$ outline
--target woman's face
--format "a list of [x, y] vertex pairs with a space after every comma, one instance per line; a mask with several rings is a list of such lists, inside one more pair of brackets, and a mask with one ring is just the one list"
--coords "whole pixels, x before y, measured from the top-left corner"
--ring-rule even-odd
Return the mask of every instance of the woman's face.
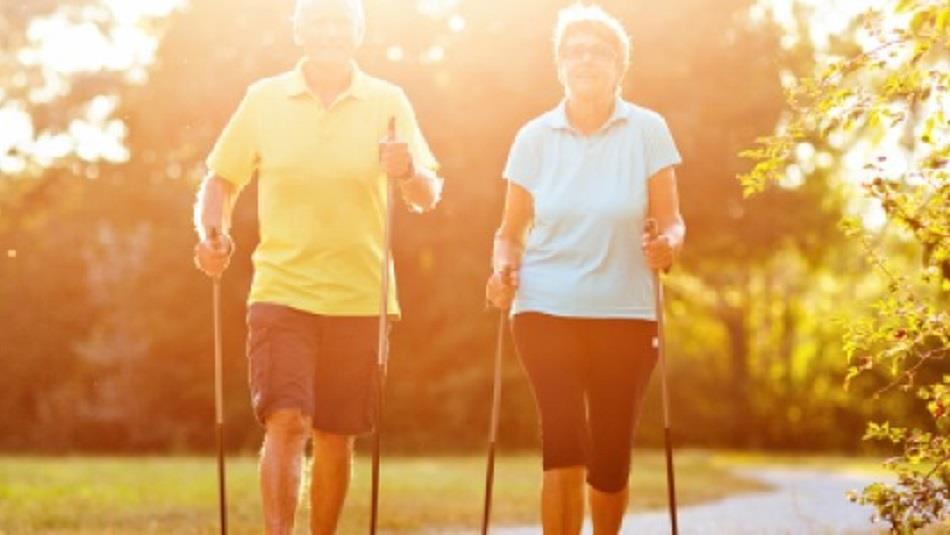
[[558, 75], [569, 99], [594, 100], [613, 98], [622, 75], [619, 55], [609, 42], [592, 32], [577, 31], [565, 37], [558, 54]]
[[357, 25], [352, 12], [343, 1], [333, 0], [312, 2], [297, 15], [294, 22], [295, 42], [303, 48], [310, 60], [320, 65], [337, 67], [348, 66], [355, 56], [359, 41]]

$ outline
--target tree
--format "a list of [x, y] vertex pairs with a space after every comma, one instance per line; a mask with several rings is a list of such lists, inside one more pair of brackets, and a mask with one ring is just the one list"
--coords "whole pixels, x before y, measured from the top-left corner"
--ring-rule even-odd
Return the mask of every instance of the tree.
[[[206, 153], [250, 81], [291, 68], [298, 55], [289, 35], [292, 1], [194, 0], [145, 27], [159, 44], [145, 78], [130, 81], [123, 71], [98, 89], [116, 104], [107, 119], [121, 121], [127, 159], [86, 161], [71, 154], [32, 175], [0, 180], [0, 188], [22, 183], [22, 195], [2, 195], [0, 250], [16, 249], [16, 262], [0, 258], [0, 314], [3, 318], [3, 359], [16, 374], [0, 375], [0, 409], [27, 432], [0, 436], [0, 446], [9, 448], [187, 450], [209, 447], [212, 400], [209, 282], [191, 266], [190, 207]], [[668, 120], [687, 163], [678, 170], [689, 233], [686, 257], [670, 278], [670, 344], [675, 410], [693, 422], [676, 437], [686, 444], [810, 448], [847, 445], [864, 408], [821, 389], [845, 373], [829, 366], [840, 326], [814, 321], [808, 311], [837, 304], [827, 282], [848, 256], [831, 240], [841, 207], [824, 167], [799, 187], [777, 188], [745, 204], [734, 176], [741, 168], [735, 152], [780, 119], [782, 101], [778, 75], [778, 35], [743, 23], [747, 0], [729, 0], [710, 10], [705, 0], [680, 0], [653, 5], [610, 0], [602, 4], [624, 21], [634, 38], [633, 67], [624, 84], [625, 97], [662, 113]], [[405, 318], [394, 332], [386, 419], [388, 449], [478, 449], [487, 426], [494, 316], [484, 310], [483, 285], [489, 269], [490, 237], [500, 217], [503, 184], [499, 175], [517, 127], [556, 104], [561, 95], [554, 71], [551, 34], [561, 0], [521, 2], [433, 2], [366, 0], [370, 36], [359, 57], [365, 70], [404, 86], [447, 178], [445, 201], [436, 212], [420, 216], [397, 213], [394, 254]], [[250, 253], [256, 240], [254, 187], [243, 194], [234, 220], [239, 251], [223, 285], [228, 446], [248, 450], [256, 447], [260, 434], [248, 407], [245, 377], [243, 305], [250, 279]], [[508, 357], [501, 436], [507, 447], [529, 447], [536, 441], [536, 421], [530, 391], [513, 357]], [[84, 99], [63, 98], [46, 104], [22, 101], [34, 125], [44, 114], [63, 122], [88, 108]], [[660, 444], [659, 410], [644, 410], [643, 443]], [[10, 72], [37, 70], [13, 61]], [[21, 35], [31, 18], [21, 17], [17, 30]]]
[[[126, 159], [121, 123], [111, 112], [120, 93], [141, 82], [132, 75], [148, 66], [148, 57], [128, 56], [112, 65], [93, 48], [82, 55], [63, 54], [63, 47], [77, 44], [61, 40], [77, 31], [103, 46], [121, 46], [118, 35], [139, 35], [145, 41], [161, 28], [151, 26], [165, 13], [161, 10], [137, 18], [120, 20], [104, 3], [91, 0], [24, 0], [0, 6], [0, 104], [4, 133], [0, 146], [0, 274], [0, 353], [8, 371], [0, 379], [0, 406], [11, 429], [3, 443], [4, 447], [55, 450], [82, 447], [107, 448], [119, 441], [95, 425], [102, 410], [96, 400], [100, 391], [107, 388], [102, 353], [89, 360], [82, 352], [94, 346], [87, 343], [95, 331], [100, 349], [105, 339], [98, 325], [100, 316], [115, 316], [108, 298], [122, 300], [121, 287], [102, 290], [103, 257], [92, 253], [97, 243], [113, 250], [130, 242], [114, 234], [101, 208], [120, 199], [102, 199], [104, 172]], [[134, 352], [135, 344], [114, 336], [113, 357], [118, 360]], [[88, 137], [110, 142], [87, 146]], [[81, 64], [64, 64], [68, 60], [83, 59]]]
[[[864, 155], [866, 164], [859, 177], [863, 183], [864, 211], [842, 220], [842, 229], [862, 247], [873, 270], [883, 281], [886, 290], [873, 306], [849, 318], [843, 341], [850, 365], [846, 385], [852, 385], [862, 376], [881, 369], [887, 380], [874, 396], [911, 396], [926, 408], [927, 420], [911, 426], [871, 421], [864, 439], [894, 443], [900, 452], [884, 464], [898, 476], [895, 484], [875, 483], [851, 499], [876, 506], [878, 516], [891, 524], [893, 532], [908, 533], [937, 521], [950, 528], [950, 377], [945, 370], [950, 351], [950, 315], [947, 310], [950, 287], [950, 175], [950, 135], [947, 61], [950, 57], [950, 4], [935, 0], [893, 0], [862, 14], [856, 44], [860, 48], [851, 56], [832, 58], [813, 75], [800, 78], [788, 93], [789, 118], [777, 134], [763, 138], [759, 147], [744, 153], [757, 162], [752, 171], [740, 178], [748, 194], [755, 194], [784, 175], [796, 147], [808, 135], [828, 139], [836, 135], [858, 135], [872, 147]], [[879, 228], [867, 224], [868, 207], [878, 207], [887, 224]]]

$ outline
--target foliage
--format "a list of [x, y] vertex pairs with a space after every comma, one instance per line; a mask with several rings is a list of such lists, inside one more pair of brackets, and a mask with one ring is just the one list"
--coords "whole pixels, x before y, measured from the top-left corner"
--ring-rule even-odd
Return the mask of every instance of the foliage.
[[[189, 210], [206, 154], [249, 83], [292, 67], [298, 54], [288, 34], [291, 0], [193, 0], [160, 20], [142, 23], [159, 45], [145, 77], [129, 80], [126, 72], [72, 73], [70, 81], [94, 77], [97, 84], [70, 83], [68, 92], [45, 104], [29, 101], [29, 87], [19, 89], [17, 105], [31, 114], [37, 138], [83, 116], [97, 92], [115, 99], [105, 124], [120, 120], [128, 160], [84, 159], [75, 154], [0, 182], [0, 350], [6, 373], [0, 375], [1, 448], [22, 451], [195, 451], [212, 447], [209, 284], [192, 266]], [[735, 176], [742, 164], [735, 154], [780, 118], [782, 103], [778, 61], [802, 63], [802, 57], [782, 57], [772, 28], [749, 26], [743, 16], [749, 0], [722, 0], [713, 11], [706, 0], [677, 0], [649, 6], [622, 0], [601, 2], [624, 21], [635, 39], [634, 62], [624, 84], [624, 97], [662, 113], [668, 120], [685, 162], [677, 171], [689, 236], [683, 259], [669, 279], [668, 324], [673, 403], [678, 444], [792, 449], [853, 448], [869, 408], [840, 393], [840, 325], [816, 320], [814, 311], [842, 310], [856, 270], [850, 247], [836, 227], [845, 203], [827, 168], [817, 168], [799, 188], [775, 188], [745, 203]], [[561, 96], [553, 66], [550, 37], [560, 0], [517, 2], [366, 0], [369, 35], [358, 60], [366, 71], [404, 86], [447, 179], [445, 200], [433, 214], [396, 216], [395, 255], [404, 319], [395, 327], [384, 423], [387, 452], [471, 451], [481, 449], [488, 423], [494, 315], [484, 311], [482, 289], [503, 190], [499, 174], [514, 134], [525, 121], [554, 106]], [[235, 219], [238, 254], [223, 282], [227, 447], [248, 452], [259, 446], [260, 430], [247, 407], [244, 304], [251, 275], [250, 254], [257, 238], [254, 187], [241, 196]], [[537, 422], [530, 390], [508, 346], [500, 437], [503, 447], [531, 447], [537, 442]], [[31, 0], [11, 23], [0, 76], [24, 74], [31, 85], [42, 85], [41, 67], [17, 61], [31, 19], [59, 13], [54, 2]], [[663, 441], [656, 391], [644, 409], [638, 440], [655, 446]], [[92, 16], [108, 36], [118, 21], [60, 2], [71, 18]], [[904, 415], [908, 406], [896, 404], [880, 413]]]
[[[875, 400], [887, 394], [909, 396], [925, 406], [929, 418], [897, 427], [888, 422], [870, 422], [864, 440], [891, 442], [900, 452], [885, 465], [897, 475], [896, 483], [876, 483], [851, 497], [859, 503], [873, 504], [895, 532], [906, 533], [939, 521], [950, 528], [950, 377], [944, 373], [950, 355], [950, 315], [947, 311], [950, 274], [950, 124], [947, 62], [950, 58], [950, 5], [941, 0], [901, 0], [888, 2], [863, 14], [857, 36], [860, 52], [846, 57], [833, 58], [813, 76], [800, 78], [788, 91], [789, 116], [777, 134], [761, 139], [757, 148], [742, 153], [757, 162], [751, 172], [740, 177], [747, 195], [760, 193], [768, 183], [781, 180], [798, 145], [810, 135], [826, 139], [852, 136], [870, 141], [861, 177], [865, 202], [860, 209], [865, 216], [878, 206], [887, 224], [876, 229], [858, 215], [845, 218], [840, 226], [860, 246], [874, 272], [883, 279], [887, 291], [871, 308], [847, 319], [843, 343], [850, 365], [845, 385], [852, 386], [863, 376], [877, 372], [888, 379], [873, 396]], [[912, 245], [920, 259], [917, 265], [901, 261]]]

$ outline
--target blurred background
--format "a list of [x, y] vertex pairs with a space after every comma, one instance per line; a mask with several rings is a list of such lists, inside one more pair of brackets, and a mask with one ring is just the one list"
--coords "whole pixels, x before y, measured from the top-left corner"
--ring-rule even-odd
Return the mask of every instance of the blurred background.
[[[189, 453], [213, 450], [211, 283], [192, 267], [191, 208], [206, 154], [249, 83], [292, 67], [298, 56], [290, 37], [291, 0], [3, 0], [0, 4], [0, 451], [15, 453]], [[674, 429], [678, 444], [694, 447], [794, 451], [855, 451], [869, 418], [915, 421], [927, 415], [902, 397], [867, 403], [885, 380], [873, 371], [843, 389], [847, 365], [841, 342], [847, 315], [866, 306], [883, 288], [868, 271], [859, 242], [846, 240], [837, 227], [841, 215], [858, 214], [870, 229], [884, 225], [880, 210], [861, 201], [847, 177], [859, 139], [802, 142], [784, 180], [746, 201], [736, 177], [751, 166], [736, 155], [783, 122], [783, 87], [793, 75], [812, 72], [821, 55], [854, 53], [858, 3], [768, 0], [604, 0], [600, 4], [620, 18], [634, 38], [633, 59], [623, 96], [666, 116], [685, 161], [678, 171], [688, 238], [683, 259], [668, 280], [668, 336]], [[394, 328], [384, 433], [387, 451], [411, 454], [481, 451], [488, 425], [495, 318], [482, 301], [492, 234], [499, 220], [503, 191], [500, 173], [516, 130], [527, 120], [556, 105], [561, 95], [553, 65], [552, 28], [562, 0], [367, 0], [368, 38], [359, 57], [364, 70], [405, 87], [446, 178], [445, 200], [434, 213], [396, 217], [395, 256], [404, 320]], [[256, 236], [255, 195], [252, 187], [240, 199], [233, 228], [239, 251], [224, 281], [227, 444], [231, 452], [253, 452], [262, 435], [250, 412], [246, 383], [244, 306]], [[531, 392], [508, 345], [499, 445], [508, 450], [530, 450], [538, 440]], [[641, 422], [637, 443], [653, 447], [663, 442], [655, 387]], [[896, 242], [890, 249], [896, 266], [917, 262], [919, 251]]]

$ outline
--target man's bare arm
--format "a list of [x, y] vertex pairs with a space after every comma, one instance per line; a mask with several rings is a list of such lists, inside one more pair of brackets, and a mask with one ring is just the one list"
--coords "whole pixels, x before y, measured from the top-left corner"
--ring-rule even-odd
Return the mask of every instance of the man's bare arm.
[[219, 233], [225, 235], [229, 234], [232, 211], [236, 195], [235, 187], [228, 181], [213, 173], [208, 173], [200, 186], [194, 208], [194, 224], [200, 240], [204, 241], [208, 239], [212, 228]]

